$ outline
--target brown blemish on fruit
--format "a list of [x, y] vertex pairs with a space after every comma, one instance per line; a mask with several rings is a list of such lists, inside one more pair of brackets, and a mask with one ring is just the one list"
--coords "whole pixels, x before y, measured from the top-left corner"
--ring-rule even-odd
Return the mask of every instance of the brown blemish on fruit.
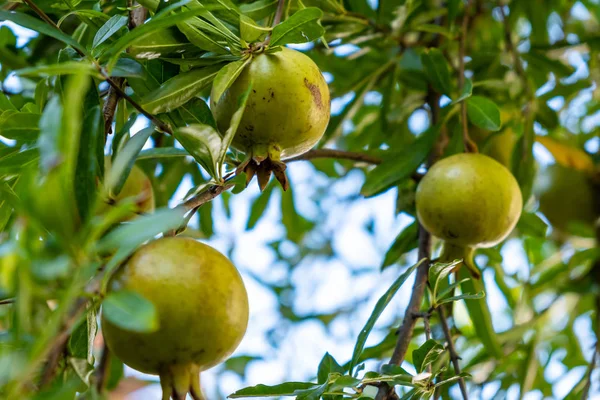
[[323, 108], [323, 105], [320, 91], [317, 85], [314, 84], [309, 82], [307, 78], [304, 78], [304, 85], [308, 88], [311, 93], [314, 102], [318, 108]]

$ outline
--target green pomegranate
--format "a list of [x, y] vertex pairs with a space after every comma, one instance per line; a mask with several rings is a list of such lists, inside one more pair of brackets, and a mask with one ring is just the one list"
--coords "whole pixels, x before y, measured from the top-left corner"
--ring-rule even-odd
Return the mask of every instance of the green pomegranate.
[[584, 172], [557, 164], [553, 164], [541, 171], [536, 180], [535, 191], [539, 199], [539, 209], [556, 229], [563, 232], [569, 232], [569, 227], [576, 223], [593, 228], [595, 219], [600, 215], [600, 201], [597, 197], [590, 177]]
[[[117, 204], [121, 201], [133, 198], [135, 202], [134, 214], [127, 219], [135, 218], [135, 214], [149, 213], [154, 211], [155, 205], [154, 193], [151, 181], [139, 166], [134, 165], [121, 190], [116, 197], [104, 199], [99, 211], [104, 212], [109, 208], [111, 204]], [[110, 156], [105, 156], [105, 177], [111, 167], [111, 160]]]
[[258, 165], [268, 160], [264, 167], [277, 171], [273, 165], [281, 167], [278, 161], [302, 154], [310, 149], [320, 140], [324, 133], [330, 118], [330, 96], [327, 84], [316, 64], [303, 53], [284, 47], [279, 52], [254, 54], [251, 61], [232, 85], [217, 100], [214, 85], [211, 97], [211, 107], [220, 131], [224, 132], [228, 129], [232, 116], [238, 108], [238, 100], [252, 83], [252, 89], [246, 104], [246, 108], [232, 143], [233, 147], [244, 152]]
[[226, 257], [211, 247], [190, 238], [173, 237], [156, 240], [138, 250], [110, 281], [109, 291], [128, 290], [139, 294], [154, 304], [159, 318], [159, 329], [152, 333], [140, 333], [121, 329], [102, 317], [102, 327], [105, 340], [110, 350], [127, 365], [141, 372], [160, 375], [164, 398], [184, 399], [188, 391], [197, 399], [202, 398], [199, 385], [199, 373], [221, 362], [235, 350], [245, 334], [249, 313], [246, 289], [238, 271]]
[[429, 232], [448, 243], [465, 247], [491, 247], [505, 239], [515, 226], [520, 216], [522, 205], [522, 196], [517, 182], [508, 169], [488, 156], [478, 154], [464, 153], [446, 158], [433, 165], [418, 186], [416, 196], [416, 205], [419, 221]]
[[[457, 267], [455, 281], [461, 281], [462, 293], [477, 293], [485, 291], [480, 272], [474, 261], [474, 249], [480, 247], [491, 247], [505, 239], [515, 226], [520, 216], [522, 205], [522, 197], [518, 183], [507, 168], [492, 158], [481, 154], [466, 153], [451, 156], [434, 164], [419, 184], [416, 194], [416, 208], [419, 221], [426, 230], [444, 241], [443, 248], [438, 261], [446, 263], [456, 260], [463, 260]], [[474, 324], [477, 335], [488, 350], [497, 358], [503, 357], [502, 349], [494, 330], [490, 312], [485, 299], [465, 301], [471, 319], [478, 322]], [[441, 280], [438, 293], [449, 287], [449, 282], [447, 278]], [[462, 264], [467, 268], [459, 268]]]

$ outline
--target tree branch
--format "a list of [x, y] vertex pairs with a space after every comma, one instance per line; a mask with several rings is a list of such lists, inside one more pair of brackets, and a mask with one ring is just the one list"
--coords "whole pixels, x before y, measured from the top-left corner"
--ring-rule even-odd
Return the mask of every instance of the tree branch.
[[[472, 7], [472, 0], [467, 0], [467, 1], [462, 22], [461, 34], [461, 38], [459, 46], [459, 60], [458, 83], [458, 91], [461, 92], [464, 86], [465, 80], [465, 67], [466, 43], [468, 32], [468, 28], [470, 17], [470, 11]], [[474, 141], [470, 138], [468, 130], [467, 107], [466, 102], [462, 101], [460, 106], [461, 108], [462, 135], [465, 149], [466, 152], [478, 152], [477, 146]]]
[[363, 153], [331, 149], [313, 149], [301, 155], [285, 160], [286, 163], [297, 161], [324, 158], [328, 158], [343, 159], [377, 165], [383, 161], [381, 158]]
[[[458, 376], [461, 372], [461, 370], [459, 362], [460, 358], [457, 353], [454, 344], [450, 330], [445, 316], [444, 307], [438, 307], [437, 310], [440, 317], [440, 321], [446, 340], [448, 344], [448, 349], [452, 363], [454, 367], [455, 372]], [[468, 400], [468, 394], [466, 386], [464, 379], [461, 376], [458, 381], [462, 396], [464, 400]]]

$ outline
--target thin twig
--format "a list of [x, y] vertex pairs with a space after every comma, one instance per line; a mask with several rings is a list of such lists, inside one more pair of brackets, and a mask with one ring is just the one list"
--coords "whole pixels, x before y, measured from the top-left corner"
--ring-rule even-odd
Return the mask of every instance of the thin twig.
[[111, 356], [110, 351], [105, 342], [102, 347], [102, 351], [99, 365], [96, 371], [96, 388], [98, 393], [103, 394], [105, 387], [107, 378], [110, 372], [110, 362]]
[[[46, 386], [51, 382], [55, 375], [57, 366], [61, 356], [64, 352], [68, 342], [69, 337], [73, 328], [81, 315], [86, 309], [89, 299], [87, 296], [83, 296], [77, 299], [65, 319], [58, 333], [47, 347], [47, 353], [46, 362], [42, 371], [40, 382], [40, 387]], [[99, 289], [99, 280], [96, 285]]]
[[[458, 84], [458, 90], [461, 94], [465, 81], [465, 66], [466, 46], [466, 42], [468, 34], [468, 28], [470, 16], [470, 11], [472, 4], [472, 0], [468, 0], [466, 5], [462, 22], [461, 34], [461, 38], [459, 46], [459, 61]], [[469, 135], [468, 128], [467, 110], [466, 101], [461, 101], [461, 117], [463, 141], [466, 152], [478, 152], [477, 146], [474, 141], [472, 141]]]
[[217, 197], [222, 193], [227, 190], [228, 190], [235, 185], [230, 183], [229, 184], [219, 185], [212, 185], [206, 190], [191, 198], [182, 204], [183, 208], [187, 210], [192, 210], [197, 208]]
[[[107, 97], [102, 109], [105, 125], [105, 139], [112, 133], [112, 125], [117, 106], [119, 101], [120, 97], [116, 90], [111, 86], [108, 91]], [[125, 80], [122, 78], [115, 78], [115, 83], [121, 88]]]
[[285, 0], [279, 0], [278, 3], [275, 16], [273, 22], [272, 26], [274, 27], [280, 23], [283, 15]]
[[[444, 307], [438, 307], [437, 310], [440, 318], [440, 322], [447, 342], [448, 349], [453, 366], [456, 374], [459, 375], [461, 374], [461, 370], [459, 362], [460, 358], [457, 353], [454, 344], [450, 330], [445, 316]], [[464, 400], [468, 400], [468, 394], [465, 382], [463, 377], [459, 377], [459, 386]]]
[[331, 149], [315, 149], [301, 155], [285, 160], [286, 163], [303, 160], [308, 160], [322, 158], [328, 158], [343, 159], [366, 163], [375, 165], [380, 164], [383, 160], [379, 157], [363, 153]]
[[505, 7], [504, 5], [500, 4], [499, 10], [502, 17], [503, 24], [504, 28], [505, 40], [505, 44], [508, 52], [512, 54], [513, 59], [513, 63], [516, 71], [521, 80], [528, 99], [533, 98], [533, 94], [531, 90], [523, 64], [521, 60], [518, 52], [512, 40], [511, 33], [512, 33], [507, 16], [504, 9]]
[[15, 302], [15, 298], [6, 298], [8, 299], [4, 299], [0, 300], [0, 305], [11, 304]]

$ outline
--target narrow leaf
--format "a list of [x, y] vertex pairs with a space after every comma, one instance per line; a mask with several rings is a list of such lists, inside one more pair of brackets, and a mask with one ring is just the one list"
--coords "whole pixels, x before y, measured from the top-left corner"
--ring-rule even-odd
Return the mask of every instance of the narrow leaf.
[[319, 8], [313, 7], [308, 7], [298, 11], [280, 24], [274, 27], [271, 37], [270, 46], [273, 47], [290, 43], [303, 43], [312, 41], [320, 37], [325, 33], [324, 28], [318, 23], [323, 14]]
[[247, 101], [251, 92], [252, 86], [251, 83], [247, 89], [240, 97], [238, 100], [238, 108], [232, 116], [229, 127], [225, 133], [222, 140], [218, 161], [219, 167], [220, 169], [224, 162], [227, 151], [236, 133], [244, 113]]
[[366, 181], [361, 190], [362, 194], [367, 197], [375, 195], [384, 191], [406, 179], [425, 161], [436, 139], [439, 132], [439, 126], [434, 126], [425, 132], [403, 151], [399, 153], [391, 154], [385, 157], [384, 162], [369, 172]]
[[501, 120], [500, 111], [497, 105], [492, 101], [484, 97], [478, 96], [473, 96], [467, 100], [467, 112], [469, 120], [475, 125], [483, 129], [494, 131], [498, 131], [501, 127]]
[[182, 73], [170, 79], [155, 90], [147, 94], [141, 101], [142, 106], [151, 113], [158, 113], [170, 111], [184, 104], [196, 96], [215, 79], [220, 68], [219, 64], [198, 69], [192, 70], [188, 72]]
[[120, 290], [115, 292], [109, 293], [102, 303], [102, 310], [104, 318], [124, 330], [143, 333], [148, 333], [155, 332], [159, 327], [159, 321], [157, 312], [153, 304], [136, 292], [125, 290]]
[[252, 57], [248, 57], [248, 58], [230, 63], [221, 68], [214, 80], [211, 96], [212, 96], [211, 101], [217, 104], [226, 90], [232, 85], [242, 72], [247, 65], [251, 62]]
[[181, 128], [175, 131], [175, 137], [181, 144], [202, 166], [216, 181], [220, 181], [220, 171], [218, 167], [218, 159], [221, 149], [221, 144], [222, 140], [220, 135], [212, 126], [206, 125], [196, 124]]
[[297, 395], [297, 392], [300, 391], [314, 388], [320, 386], [313, 383], [303, 382], [287, 382], [278, 385], [270, 386], [260, 384], [255, 386], [249, 387], [239, 390], [228, 396], [228, 398], [260, 397], [268, 397], [291, 396]]
[[421, 56], [421, 61], [424, 67], [426, 73], [432, 85], [439, 93], [449, 95], [452, 93], [451, 80], [448, 63], [442, 52], [436, 48], [432, 48], [423, 52]]
[[124, 147], [117, 155], [112, 164], [111, 168], [105, 181], [105, 185], [110, 194], [114, 195], [118, 195], [124, 184], [135, 162], [137, 156], [148, 139], [155, 130], [153, 126], [142, 130], [135, 134], [127, 143]]
[[54, 38], [77, 49], [87, 55], [87, 52], [85, 48], [70, 36], [57, 29], [48, 25], [48, 24], [41, 20], [19, 12], [0, 10], [0, 20], [6, 20], [11, 21], [21, 26]]
[[421, 260], [406, 271], [394, 282], [386, 292], [378, 301], [367, 322], [360, 333], [354, 348], [353, 355], [348, 370], [351, 375], [355, 366], [356, 366], [364, 348], [365, 343], [378, 318], [383, 312], [398, 290], [418, 266], [426, 260]]
[[97, 32], [93, 40], [92, 47], [94, 48], [104, 42], [108, 39], [120, 29], [128, 24], [128, 19], [126, 16], [118, 15], [113, 15]]

